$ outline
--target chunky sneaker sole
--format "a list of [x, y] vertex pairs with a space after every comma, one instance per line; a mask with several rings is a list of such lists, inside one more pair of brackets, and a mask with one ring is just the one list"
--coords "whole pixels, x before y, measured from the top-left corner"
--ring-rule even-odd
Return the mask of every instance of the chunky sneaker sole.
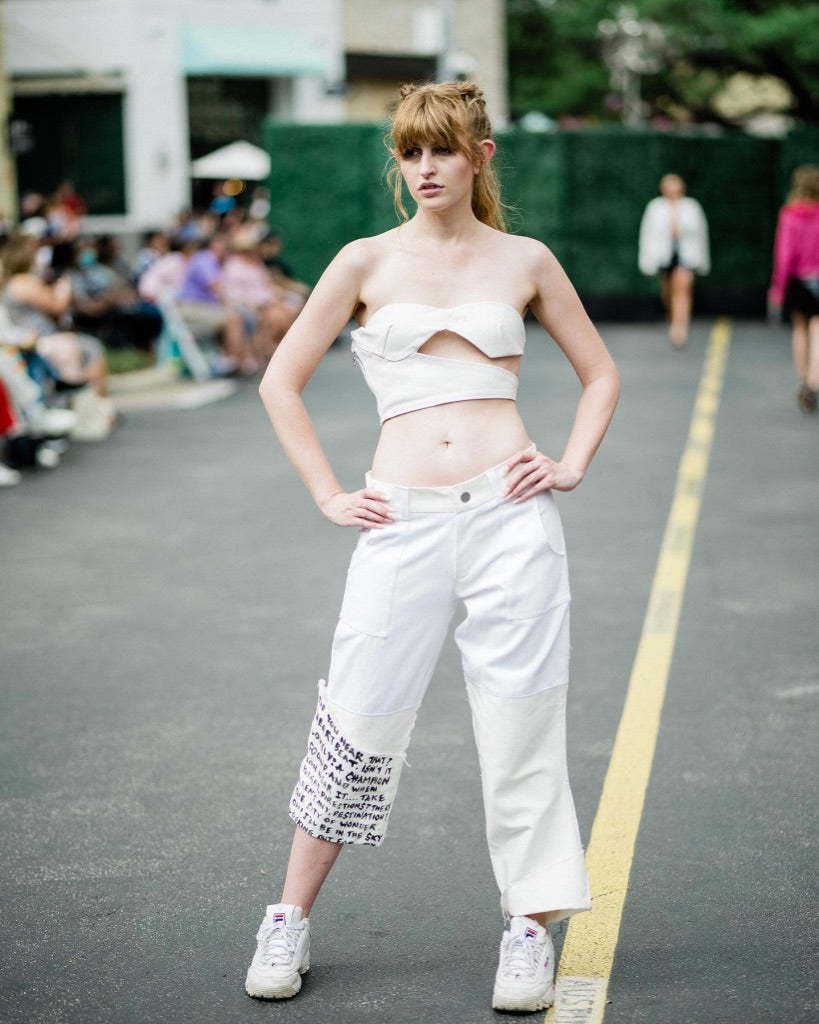
[[495, 1010], [520, 1013], [544, 1010], [553, 1005], [555, 992], [554, 981], [554, 949], [549, 931], [530, 918], [523, 916], [512, 917], [501, 942], [499, 963], [495, 978], [492, 1006]]
[[492, 1005], [493, 1009], [509, 1012], [533, 1012], [547, 1009], [554, 1004], [554, 985], [550, 983], [549, 988], [542, 992], [535, 991], [529, 994], [524, 994], [518, 989], [513, 991], [505, 989], [501, 985], [496, 985], [493, 995]]
[[257, 947], [246, 976], [245, 991], [253, 998], [272, 1000], [290, 999], [298, 993], [302, 986], [302, 976], [310, 969], [310, 924], [308, 919], [303, 919], [300, 908], [283, 904], [276, 904], [267, 907], [265, 916], [257, 933]]
[[252, 965], [248, 970], [245, 983], [245, 990], [248, 995], [254, 998], [271, 1000], [288, 999], [298, 994], [302, 986], [302, 975], [308, 971], [310, 967], [309, 962], [290, 975], [274, 982], [257, 974]]

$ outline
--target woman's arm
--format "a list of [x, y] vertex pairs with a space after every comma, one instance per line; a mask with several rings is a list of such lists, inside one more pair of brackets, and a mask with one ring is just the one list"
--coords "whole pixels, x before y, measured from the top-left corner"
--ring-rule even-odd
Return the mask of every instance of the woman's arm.
[[684, 197], [681, 208], [683, 229], [682, 252], [692, 268], [698, 275], [707, 275], [710, 271], [710, 250], [708, 222], [703, 208], [697, 200], [689, 197]]
[[775, 236], [774, 249], [773, 269], [770, 290], [770, 298], [773, 305], [781, 306], [784, 301], [788, 281], [792, 273], [794, 258], [796, 250], [792, 219], [786, 207], [779, 211]]
[[345, 247], [330, 264], [315, 287], [300, 314], [279, 345], [271, 359], [260, 385], [260, 395], [283, 449], [323, 514], [337, 525], [373, 527], [389, 521], [391, 517], [377, 494], [366, 489], [348, 494], [340, 485], [318, 439], [302, 397], [304, 389], [327, 351], [347, 323], [359, 303], [360, 290], [368, 262], [366, 239]]
[[702, 275], [710, 274], [711, 264], [710, 249], [709, 228], [707, 219], [704, 210], [698, 202], [697, 205], [699, 228], [700, 260], [697, 272]]
[[44, 312], [57, 320], [70, 308], [72, 297], [71, 285], [67, 278], [63, 277], [59, 279], [52, 285], [47, 284], [31, 273], [14, 276], [10, 281], [8, 287], [10, 295], [16, 300], [26, 303]]
[[517, 500], [525, 500], [539, 491], [551, 488], [563, 491], [572, 490], [582, 480], [604, 436], [613, 415], [619, 395], [620, 378], [612, 357], [585, 311], [573, 286], [553, 254], [539, 243], [532, 243], [537, 247], [534, 256], [535, 284], [536, 292], [529, 308], [565, 354], [577, 375], [583, 389], [566, 446], [558, 462], [540, 453], [520, 453], [509, 462], [510, 476], [506, 494]]
[[642, 216], [639, 229], [638, 244], [638, 265], [641, 272], [647, 276], [654, 276], [657, 272], [662, 258], [659, 251], [662, 247], [663, 229], [660, 220], [662, 216], [662, 208], [655, 200], [651, 200], [647, 205]]

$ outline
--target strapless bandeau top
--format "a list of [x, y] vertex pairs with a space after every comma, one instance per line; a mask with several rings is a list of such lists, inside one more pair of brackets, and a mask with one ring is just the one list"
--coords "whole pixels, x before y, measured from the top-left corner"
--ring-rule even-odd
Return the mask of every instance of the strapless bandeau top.
[[516, 399], [518, 379], [516, 374], [502, 367], [481, 361], [454, 359], [418, 352], [424, 343], [440, 332], [451, 332], [465, 339], [490, 358], [523, 355], [525, 343], [525, 328], [520, 314], [507, 303], [493, 301], [478, 301], [447, 308], [404, 302], [388, 304], [375, 311], [364, 326], [352, 331], [352, 354], [375, 397], [381, 422], [401, 414], [447, 403], [478, 399], [497, 398]]

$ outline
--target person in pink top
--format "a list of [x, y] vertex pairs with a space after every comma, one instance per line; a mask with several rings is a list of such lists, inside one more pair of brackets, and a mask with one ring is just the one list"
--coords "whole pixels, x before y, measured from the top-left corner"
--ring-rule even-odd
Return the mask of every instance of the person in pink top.
[[242, 314], [231, 302], [227, 296], [224, 281], [224, 265], [229, 252], [229, 237], [218, 231], [210, 239], [207, 245], [193, 254], [186, 264], [185, 275], [177, 296], [178, 309], [189, 327], [195, 332], [218, 334], [229, 366], [233, 362], [241, 374], [252, 374], [258, 370], [258, 362], [253, 352], [252, 339]]
[[288, 302], [282, 289], [277, 286], [258, 252], [259, 240], [255, 229], [242, 227], [236, 230], [231, 238], [230, 251], [223, 268], [223, 283], [228, 301], [244, 315], [247, 327], [252, 333], [254, 347], [259, 358], [269, 360], [278, 344], [295, 320], [303, 303]]
[[819, 165], [804, 165], [794, 170], [790, 195], [779, 213], [774, 250], [774, 267], [769, 295], [773, 306], [782, 308], [783, 319], [791, 324], [793, 361], [799, 382], [797, 397], [800, 408], [807, 413], [815, 413], [819, 386]]
[[190, 240], [176, 241], [171, 242], [170, 251], [158, 257], [140, 276], [137, 287], [141, 298], [155, 305], [165, 296], [176, 297], [185, 279], [189, 259], [198, 247], [198, 242]]

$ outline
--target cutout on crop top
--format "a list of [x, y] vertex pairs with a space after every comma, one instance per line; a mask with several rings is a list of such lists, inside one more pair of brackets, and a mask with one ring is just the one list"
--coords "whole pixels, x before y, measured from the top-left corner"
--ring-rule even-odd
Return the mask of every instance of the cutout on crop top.
[[375, 396], [381, 422], [400, 414], [451, 402], [491, 398], [516, 399], [518, 375], [503, 367], [475, 359], [456, 359], [419, 352], [420, 348], [430, 339], [443, 332], [455, 334], [471, 344], [490, 359], [522, 355], [525, 347], [525, 329], [521, 315], [507, 303], [493, 301], [479, 301], [446, 308], [407, 302], [391, 303], [376, 310], [365, 325], [352, 332], [353, 356]]

